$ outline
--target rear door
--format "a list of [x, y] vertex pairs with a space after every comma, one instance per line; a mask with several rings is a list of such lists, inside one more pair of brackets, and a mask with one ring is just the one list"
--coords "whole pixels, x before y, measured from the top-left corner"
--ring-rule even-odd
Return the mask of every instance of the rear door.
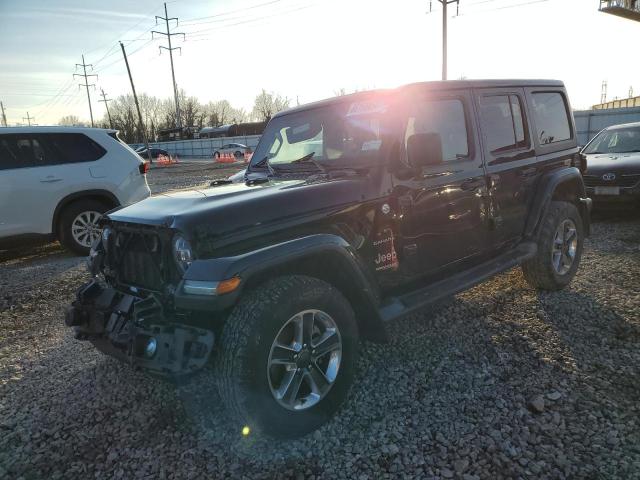
[[423, 95], [417, 95], [408, 101], [403, 141], [405, 153], [407, 140], [412, 134], [437, 133], [442, 141], [443, 163], [422, 167], [419, 171], [399, 172], [394, 176], [394, 193], [401, 216], [399, 247], [400, 267], [410, 276], [423, 276], [432, 274], [442, 268], [455, 263], [477, 257], [486, 250], [487, 231], [485, 198], [486, 190], [486, 179], [477, 135], [471, 94], [467, 91], [458, 91], [450, 93], [425, 91]]
[[483, 148], [488, 176], [488, 199], [490, 212], [491, 240], [493, 247], [499, 248], [504, 245], [518, 241], [522, 236], [527, 218], [528, 206], [532, 199], [535, 182], [541, 173], [538, 168], [534, 146], [531, 137], [525, 94], [523, 88], [502, 88], [498, 89], [479, 89], [474, 92], [479, 114]]
[[63, 181], [63, 177], [55, 166], [48, 165], [48, 161], [55, 163], [54, 155], [38, 135], [27, 134], [10, 134], [0, 136], [0, 218], [0, 235], [5, 236], [28, 234], [51, 234], [51, 221]]

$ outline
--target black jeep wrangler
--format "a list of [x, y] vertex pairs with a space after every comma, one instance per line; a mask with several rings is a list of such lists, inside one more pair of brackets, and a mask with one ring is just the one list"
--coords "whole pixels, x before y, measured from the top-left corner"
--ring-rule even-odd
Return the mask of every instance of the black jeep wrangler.
[[565, 287], [575, 275], [589, 226], [590, 205], [580, 172], [575, 129], [565, 88], [560, 81], [489, 81], [420, 82], [392, 90], [357, 93], [292, 109], [275, 115], [267, 126], [247, 170], [244, 183], [214, 182], [208, 189], [159, 195], [105, 215], [101, 240], [93, 248], [88, 263], [93, 279], [81, 288], [65, 319], [78, 338], [92, 342], [99, 350], [155, 373], [170, 375], [190, 373], [212, 362], [216, 371], [221, 396], [239, 423], [278, 436], [301, 436], [327, 421], [345, 397], [354, 374], [359, 340], [385, 341], [384, 323], [466, 289], [498, 273], [521, 264], [525, 278], [535, 288], [555, 290]]

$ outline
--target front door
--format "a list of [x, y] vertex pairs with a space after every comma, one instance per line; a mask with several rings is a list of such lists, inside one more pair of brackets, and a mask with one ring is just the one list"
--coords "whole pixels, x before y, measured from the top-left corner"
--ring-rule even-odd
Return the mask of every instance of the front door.
[[[472, 99], [468, 90], [445, 94], [426, 91], [409, 99], [404, 119], [403, 155], [407, 169], [401, 168], [394, 174], [394, 197], [400, 217], [399, 224], [398, 255], [401, 270], [412, 277], [426, 276], [454, 263], [477, 258], [486, 250], [487, 228], [485, 199], [486, 195], [486, 179], [475, 126]], [[412, 134], [434, 133], [441, 138], [443, 162], [415, 169], [408, 164], [406, 152], [407, 140]]]

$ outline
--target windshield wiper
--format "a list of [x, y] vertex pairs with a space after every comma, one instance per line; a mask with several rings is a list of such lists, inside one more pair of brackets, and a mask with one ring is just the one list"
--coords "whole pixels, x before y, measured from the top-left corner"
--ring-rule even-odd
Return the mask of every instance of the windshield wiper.
[[314, 164], [315, 167], [323, 173], [327, 173], [328, 169], [315, 160], [313, 158], [315, 154], [315, 151], [297, 159], [290, 162], [290, 164], [298, 164], [306, 162], [310, 162]]
[[254, 164], [255, 165], [252, 166], [261, 168], [266, 166], [269, 172], [269, 176], [274, 176], [277, 174], [276, 173], [272, 166], [270, 165], [268, 156], [265, 156], [264, 158]]
[[295, 163], [302, 163], [311, 160], [314, 155], [315, 155], [315, 151], [314, 151], [302, 157], [292, 161], [290, 163], [294, 164]]

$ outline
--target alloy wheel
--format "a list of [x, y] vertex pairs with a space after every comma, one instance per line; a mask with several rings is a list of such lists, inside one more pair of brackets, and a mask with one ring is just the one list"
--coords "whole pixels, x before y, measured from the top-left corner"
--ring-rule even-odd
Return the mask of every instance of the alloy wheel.
[[305, 410], [315, 405], [325, 397], [335, 382], [339, 370], [342, 357], [342, 340], [337, 326], [332, 317], [323, 311], [313, 309], [300, 312], [290, 318], [280, 330], [272, 344], [268, 359], [267, 372], [270, 389], [275, 400], [283, 407], [290, 410]]
[[578, 242], [578, 235], [575, 223], [570, 219], [566, 219], [560, 223], [555, 233], [552, 248], [551, 258], [554, 269], [558, 274], [563, 275], [569, 272], [574, 262], [577, 250]]
[[80, 245], [87, 248], [91, 247], [96, 240], [101, 236], [101, 230], [97, 223], [103, 215], [99, 212], [95, 211], [85, 211], [76, 216], [71, 225], [71, 232], [74, 240]]

